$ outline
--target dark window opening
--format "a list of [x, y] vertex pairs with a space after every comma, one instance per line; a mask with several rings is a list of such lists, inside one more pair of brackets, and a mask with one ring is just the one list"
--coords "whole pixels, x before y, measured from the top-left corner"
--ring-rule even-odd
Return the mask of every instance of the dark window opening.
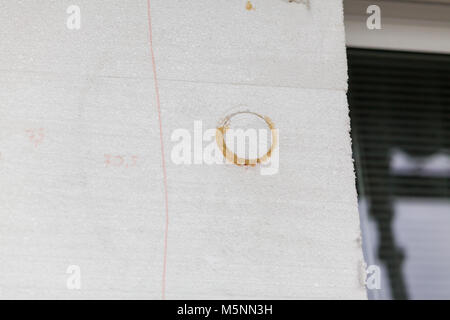
[[418, 299], [450, 299], [450, 56], [444, 55], [358, 49], [348, 48], [349, 77], [349, 91], [348, 95], [352, 125], [353, 150], [357, 175], [357, 183], [365, 257], [368, 264], [379, 264], [382, 269], [382, 289], [368, 291], [369, 298]]

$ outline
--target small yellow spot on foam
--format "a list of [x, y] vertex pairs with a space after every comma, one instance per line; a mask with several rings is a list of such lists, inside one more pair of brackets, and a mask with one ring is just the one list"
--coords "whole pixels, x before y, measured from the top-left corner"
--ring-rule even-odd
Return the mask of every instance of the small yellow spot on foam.
[[250, 10], [254, 10], [254, 8], [251, 2], [249, 1], [247, 1], [246, 8], [246, 9], [250, 11]]

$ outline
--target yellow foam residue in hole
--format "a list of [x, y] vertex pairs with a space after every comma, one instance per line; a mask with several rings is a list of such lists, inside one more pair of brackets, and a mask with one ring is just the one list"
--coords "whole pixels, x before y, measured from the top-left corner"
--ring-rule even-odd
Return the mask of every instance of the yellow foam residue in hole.
[[254, 10], [254, 8], [251, 2], [249, 1], [247, 1], [246, 5], [246, 9], [250, 11], [250, 10]]
[[[216, 129], [216, 142], [223, 155], [229, 162], [239, 166], [252, 166], [252, 167], [267, 161], [271, 157], [273, 150], [277, 147], [278, 139], [278, 132], [274, 124], [270, 118], [266, 116], [263, 116], [254, 112], [246, 111], [239, 111], [241, 112], [236, 112], [226, 117], [222, 122]], [[229, 128], [230, 121], [234, 116], [243, 113], [252, 114], [264, 120], [271, 131], [272, 141], [270, 149], [263, 156], [252, 159], [242, 158], [237, 156], [232, 150], [228, 149], [225, 141], [225, 137], [226, 133]]]

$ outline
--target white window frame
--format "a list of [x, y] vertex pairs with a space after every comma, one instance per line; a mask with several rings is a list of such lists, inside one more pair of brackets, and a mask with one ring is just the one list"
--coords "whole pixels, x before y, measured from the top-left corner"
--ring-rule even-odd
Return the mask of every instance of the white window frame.
[[[345, 17], [346, 39], [347, 46], [361, 48], [396, 50], [419, 52], [440, 53], [450, 54], [450, 0], [344, 0], [344, 11]], [[365, 12], [370, 5], [378, 5], [381, 10], [381, 21], [382, 29], [378, 30], [369, 30], [366, 24], [367, 18], [371, 15]]]

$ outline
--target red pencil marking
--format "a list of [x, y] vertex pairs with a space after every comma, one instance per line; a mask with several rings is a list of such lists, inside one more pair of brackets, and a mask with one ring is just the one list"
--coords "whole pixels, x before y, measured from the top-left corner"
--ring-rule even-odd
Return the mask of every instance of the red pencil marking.
[[122, 166], [124, 162], [124, 158], [121, 156], [117, 156], [114, 158], [119, 160], [119, 164], [116, 165], [118, 166]]
[[127, 168], [131, 167], [135, 167], [137, 163], [138, 156], [134, 155], [130, 156], [126, 155], [122, 156], [123, 155], [118, 155], [114, 156], [109, 154], [104, 154], [105, 161], [105, 167], [122, 167], [122, 166]]
[[105, 159], [105, 166], [109, 166], [111, 163], [111, 155], [107, 154], [104, 155]]
[[27, 129], [26, 132], [28, 133], [29, 137], [31, 143], [36, 147], [41, 143], [44, 138], [44, 130], [43, 128], [39, 128], [37, 129]]
[[155, 56], [153, 46], [152, 22], [151, 15], [151, 11], [150, 0], [147, 0], [148, 16], [149, 38], [149, 44], [152, 62], [156, 100], [158, 115], [159, 123], [160, 139], [161, 151], [162, 163], [163, 179], [164, 187], [165, 209], [165, 219], [166, 217], [165, 225], [164, 244], [163, 263], [162, 286], [162, 299], [165, 300], [166, 280], [167, 254], [168, 230], [169, 221], [168, 202], [168, 196], [167, 177], [165, 157], [163, 138], [162, 122], [161, 117], [161, 111], [159, 91], [158, 83], [157, 78]]

